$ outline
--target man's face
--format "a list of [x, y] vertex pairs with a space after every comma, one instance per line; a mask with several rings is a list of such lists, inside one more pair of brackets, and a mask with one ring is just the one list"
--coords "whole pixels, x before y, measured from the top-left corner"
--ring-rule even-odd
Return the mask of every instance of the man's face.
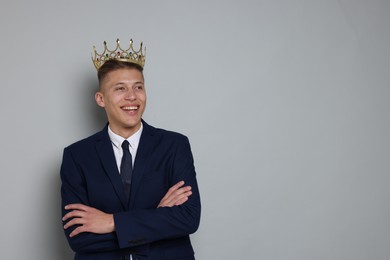
[[109, 72], [100, 83], [100, 91], [96, 93], [95, 98], [97, 104], [105, 109], [108, 119], [110, 127], [114, 133], [126, 138], [135, 133], [141, 127], [141, 118], [145, 109], [146, 103], [146, 95], [143, 76], [141, 72], [136, 69], [129, 69], [125, 68]]

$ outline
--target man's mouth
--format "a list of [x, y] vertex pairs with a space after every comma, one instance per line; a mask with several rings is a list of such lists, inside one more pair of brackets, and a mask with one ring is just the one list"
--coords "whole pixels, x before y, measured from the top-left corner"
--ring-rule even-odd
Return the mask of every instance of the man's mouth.
[[126, 111], [134, 111], [138, 110], [139, 106], [123, 106], [122, 109]]

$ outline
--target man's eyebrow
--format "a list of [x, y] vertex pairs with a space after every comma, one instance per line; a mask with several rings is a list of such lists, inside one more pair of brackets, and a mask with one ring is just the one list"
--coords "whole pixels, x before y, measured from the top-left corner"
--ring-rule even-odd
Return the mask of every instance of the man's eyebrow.
[[[118, 82], [113, 84], [112, 86], [116, 86], [127, 85], [127, 83], [125, 82], [120, 81]], [[140, 84], [144, 85], [144, 82], [140, 81], [138, 81], [131, 84], [134, 85]]]

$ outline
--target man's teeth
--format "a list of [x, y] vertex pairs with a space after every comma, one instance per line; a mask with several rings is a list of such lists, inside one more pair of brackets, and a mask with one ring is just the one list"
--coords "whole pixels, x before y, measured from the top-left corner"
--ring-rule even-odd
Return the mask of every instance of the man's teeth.
[[123, 107], [124, 110], [136, 110], [139, 108], [136, 106], [126, 106], [128, 107]]

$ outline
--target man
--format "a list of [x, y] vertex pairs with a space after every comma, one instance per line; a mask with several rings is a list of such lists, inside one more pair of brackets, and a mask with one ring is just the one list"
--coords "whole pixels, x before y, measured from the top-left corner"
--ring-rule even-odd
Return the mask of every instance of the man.
[[62, 185], [61, 189], [64, 230], [71, 248], [76, 252], [75, 259], [130, 259], [137, 260], [178, 259], [186, 260], [195, 259], [189, 236], [198, 229], [200, 218], [200, 199], [190, 146], [187, 138], [180, 134], [152, 127], [141, 119], [146, 106], [146, 96], [143, 73], [144, 57], [141, 44], [140, 52], [134, 51], [131, 40], [129, 49], [122, 50], [117, 39], [117, 48], [113, 51], [108, 51], [106, 44], [103, 54], [95, 53], [94, 63], [98, 70], [99, 90], [95, 96], [97, 104], [105, 109], [108, 120], [106, 127], [101, 131], [64, 149], [61, 171]]

